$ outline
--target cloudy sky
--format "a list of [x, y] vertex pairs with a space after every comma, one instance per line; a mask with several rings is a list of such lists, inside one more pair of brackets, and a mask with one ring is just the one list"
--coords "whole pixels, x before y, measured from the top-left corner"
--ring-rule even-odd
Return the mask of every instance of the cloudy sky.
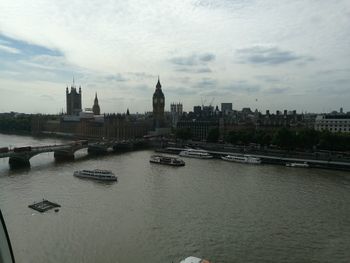
[[312, 112], [328, 111], [344, 107], [345, 112], [350, 110], [350, 0], [177, 0], [173, 1], [159, 0], [59, 0], [55, 1], [37, 0], [0, 0], [0, 112], [10, 111], [40, 113], [57, 113], [65, 109], [65, 87], [71, 84], [74, 75], [76, 85], [82, 85], [83, 97], [83, 107], [92, 107], [95, 92], [97, 92], [102, 112], [125, 112], [127, 107], [132, 112], [151, 111], [151, 99], [159, 74], [166, 100], [166, 109], [170, 108], [170, 102], [183, 102], [185, 110], [191, 110], [193, 105], [208, 104], [218, 105], [222, 102], [232, 102], [235, 109], [246, 107], [262, 110], [292, 110]]

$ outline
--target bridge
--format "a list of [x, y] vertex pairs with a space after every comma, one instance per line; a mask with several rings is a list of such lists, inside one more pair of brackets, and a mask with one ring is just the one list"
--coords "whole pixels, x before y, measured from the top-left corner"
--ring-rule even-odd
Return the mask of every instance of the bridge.
[[30, 161], [29, 161], [32, 157], [42, 153], [50, 152], [54, 152], [55, 159], [74, 159], [74, 152], [83, 148], [88, 148], [88, 141], [76, 141], [69, 143], [65, 144], [41, 146], [33, 146], [17, 147], [10, 149], [6, 147], [0, 148], [0, 158], [9, 158], [9, 163], [11, 168], [21, 167], [25, 167], [30, 166]]
[[113, 152], [134, 149], [145, 145], [145, 140], [140, 139], [138, 140], [116, 141], [108, 141], [92, 142], [90, 143], [86, 140], [76, 141], [64, 144], [55, 145], [39, 146], [32, 146], [16, 147], [11, 149], [4, 147], [0, 148], [0, 158], [9, 158], [9, 164], [11, 168], [26, 167], [30, 167], [30, 160], [32, 157], [42, 153], [54, 152], [54, 158], [57, 160], [74, 160], [74, 153], [80, 149], [87, 148], [89, 154], [104, 154], [109, 152]]

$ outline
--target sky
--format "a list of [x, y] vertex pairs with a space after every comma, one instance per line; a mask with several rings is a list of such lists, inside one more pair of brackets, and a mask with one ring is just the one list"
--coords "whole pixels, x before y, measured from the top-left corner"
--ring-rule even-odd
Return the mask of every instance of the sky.
[[0, 112], [55, 113], [66, 111], [65, 92], [67, 86], [71, 87], [74, 77], [75, 85], [82, 87], [82, 108], [92, 108], [95, 92], [97, 92], [102, 113], [125, 112], [128, 107], [131, 113], [152, 111], [152, 96], [159, 76], [166, 102], [165, 110], [169, 110], [171, 102], [182, 102], [185, 111], [192, 110], [194, 105], [219, 105], [223, 102], [232, 102], [234, 109], [239, 110], [245, 107], [262, 111], [293, 110], [300, 112], [328, 112], [343, 107], [345, 112], [350, 110], [350, 0], [177, 0], [173, 1], [159, 0], [59, 0], [55, 1], [37, 0], [0, 0]]

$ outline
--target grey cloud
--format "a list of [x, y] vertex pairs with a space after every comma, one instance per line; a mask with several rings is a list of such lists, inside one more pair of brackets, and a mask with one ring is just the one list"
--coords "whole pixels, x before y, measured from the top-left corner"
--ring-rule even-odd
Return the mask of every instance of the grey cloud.
[[322, 82], [317, 90], [317, 91], [327, 95], [331, 95], [348, 94], [350, 93], [350, 87], [349, 89], [350, 79], [348, 78], [338, 78], [334, 79], [326, 79], [328, 80]]
[[205, 68], [201, 68], [197, 69], [197, 71], [195, 72], [200, 73], [209, 73], [213, 71], [209, 68], [207, 67]]
[[174, 57], [170, 59], [170, 62], [176, 65], [185, 66], [191, 66], [202, 65], [215, 60], [215, 55], [211, 53], [207, 53], [199, 54], [195, 53], [189, 56], [182, 56]]
[[213, 62], [216, 58], [215, 54], [209, 53], [194, 53], [188, 56], [181, 56], [170, 58], [169, 62], [175, 66], [175, 71], [181, 72], [198, 73], [208, 73], [212, 72], [208, 65], [209, 63]]
[[233, 92], [240, 93], [255, 93], [261, 90], [261, 88], [259, 85], [247, 83], [246, 81], [237, 81], [229, 85], [224, 88], [225, 90], [229, 90]]
[[98, 85], [95, 83], [87, 83], [86, 86], [88, 88], [96, 88]]
[[255, 0], [198, 0], [194, 2], [194, 6], [208, 8], [212, 9], [221, 8], [234, 8], [235, 10], [244, 8], [255, 3], [257, 1]]
[[45, 95], [42, 95], [41, 94], [40, 99], [48, 101], [55, 101], [55, 98], [53, 96], [47, 95], [43, 94]]
[[3, 46], [0, 42], [0, 52], [3, 51], [7, 53], [16, 54], [18, 54], [22, 52], [18, 49], [10, 46], [4, 45]]
[[178, 96], [191, 95], [193, 95], [197, 93], [197, 91], [192, 89], [179, 87], [169, 87], [169, 89], [167, 89], [167, 93], [172, 94], [174, 94]]
[[256, 79], [264, 81], [270, 83], [274, 83], [282, 81], [279, 78], [267, 75], [258, 75], [254, 77], [256, 78]]
[[264, 91], [265, 93], [272, 94], [282, 94], [287, 92], [290, 88], [286, 87], [273, 87], [275, 88], [271, 88]]
[[103, 102], [110, 103], [114, 103], [118, 102], [119, 103], [124, 102], [125, 98], [121, 97], [112, 97], [108, 98], [100, 99], [102, 103]]
[[127, 79], [120, 74], [118, 72], [117, 74], [113, 74], [106, 76], [106, 80], [108, 81], [112, 81], [121, 82], [127, 81]]
[[210, 91], [202, 92], [201, 95], [211, 97], [222, 97], [231, 96], [232, 94], [232, 92], [225, 90], [212, 90], [214, 91]]
[[195, 55], [191, 55], [193, 56], [185, 57], [175, 57], [171, 59], [170, 58], [171, 63], [182, 66], [190, 66], [197, 65], [198, 63], [198, 57]]
[[331, 86], [327, 86], [319, 88], [318, 87], [317, 91], [330, 96], [335, 95], [339, 96], [346, 95], [350, 94], [350, 89], [347, 87], [343, 87], [335, 86], [337, 87]]
[[180, 72], [197, 73], [210, 73], [213, 71], [208, 67], [197, 68], [189, 67], [177, 67], [175, 70], [175, 71]]
[[268, 47], [256, 46], [252, 47], [243, 49], [239, 49], [236, 51], [239, 57], [239, 62], [245, 64], [268, 65], [277, 65], [287, 63], [294, 61], [303, 62], [308, 62], [314, 60], [312, 57], [306, 56], [296, 55], [294, 52], [281, 50], [276, 47]]
[[206, 62], [212, 61], [215, 60], [215, 55], [210, 53], [205, 53], [207, 54], [203, 54], [199, 56], [199, 60]]
[[209, 78], [203, 78], [193, 86], [197, 87], [195, 88], [212, 88], [216, 86], [217, 84], [217, 80]]
[[346, 78], [340, 78], [342, 79], [337, 79], [334, 81], [336, 84], [343, 85], [341, 84], [349, 85], [350, 83], [350, 79]]
[[156, 75], [154, 75], [144, 72], [128, 72], [125, 74], [127, 74], [136, 78], [137, 80], [148, 79], [152, 78], [152, 79], [156, 78]]
[[145, 85], [137, 85], [133, 87], [132, 88], [132, 89], [140, 92], [146, 93], [150, 93], [155, 89]]
[[316, 71], [315, 75], [321, 75], [321, 76], [329, 74], [333, 74], [344, 73], [348, 74], [350, 73], [350, 69], [329, 69], [325, 70], [322, 70]]

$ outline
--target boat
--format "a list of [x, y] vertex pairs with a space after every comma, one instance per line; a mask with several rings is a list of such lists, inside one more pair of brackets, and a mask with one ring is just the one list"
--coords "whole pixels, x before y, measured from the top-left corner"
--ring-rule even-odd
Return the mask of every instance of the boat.
[[241, 163], [256, 164], [261, 164], [261, 159], [257, 157], [255, 157], [248, 155], [239, 156], [237, 155], [227, 155], [220, 158], [226, 161], [237, 162]]
[[208, 159], [213, 158], [213, 156], [208, 153], [208, 152], [204, 150], [191, 149], [187, 149], [185, 150], [180, 152], [179, 155], [183, 157], [189, 157], [193, 158]]
[[286, 167], [290, 167], [303, 168], [307, 168], [311, 166], [306, 162], [302, 163], [294, 162], [292, 163], [286, 163]]
[[179, 262], [181, 263], [211, 263], [207, 260], [196, 257], [191, 256], [186, 258], [183, 260]]
[[74, 176], [82, 178], [95, 179], [95, 180], [108, 181], [117, 181], [117, 177], [109, 170], [105, 170], [95, 169], [93, 170], [84, 170], [76, 171], [74, 172]]
[[152, 155], [150, 159], [150, 161], [151, 163], [162, 164], [173, 166], [184, 166], [185, 164], [186, 163], [182, 160], [178, 158], [166, 156], [160, 155]]

